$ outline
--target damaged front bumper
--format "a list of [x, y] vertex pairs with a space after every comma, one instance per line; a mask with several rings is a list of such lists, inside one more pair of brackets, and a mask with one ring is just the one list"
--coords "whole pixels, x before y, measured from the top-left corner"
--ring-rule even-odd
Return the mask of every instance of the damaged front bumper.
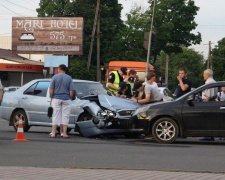
[[79, 122], [75, 123], [77, 124], [79, 128], [79, 132], [85, 137], [89, 137], [94, 136], [106, 134], [117, 134], [136, 133], [136, 134], [138, 133], [142, 134], [144, 130], [140, 129], [131, 129], [132, 125], [132, 121], [129, 120], [131, 119], [113, 119], [107, 120], [106, 118], [100, 117], [93, 117], [93, 119], [91, 120]]

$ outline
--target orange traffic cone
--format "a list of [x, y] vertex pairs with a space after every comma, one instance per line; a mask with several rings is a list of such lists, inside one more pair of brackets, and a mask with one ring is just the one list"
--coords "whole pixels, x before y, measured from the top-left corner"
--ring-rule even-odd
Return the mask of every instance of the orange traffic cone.
[[16, 139], [11, 140], [13, 141], [28, 141], [28, 140], [24, 138], [23, 124], [22, 121], [22, 116], [20, 116], [19, 123], [17, 131], [17, 134]]

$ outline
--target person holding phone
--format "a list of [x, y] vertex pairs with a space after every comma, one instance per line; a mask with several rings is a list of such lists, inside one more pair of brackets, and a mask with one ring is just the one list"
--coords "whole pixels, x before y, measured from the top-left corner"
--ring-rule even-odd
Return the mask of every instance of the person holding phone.
[[188, 79], [187, 78], [187, 72], [185, 68], [180, 68], [179, 71], [179, 75], [177, 77], [178, 82], [179, 82], [174, 94], [175, 97], [178, 98], [191, 91], [191, 86], [192, 84], [190, 80]]

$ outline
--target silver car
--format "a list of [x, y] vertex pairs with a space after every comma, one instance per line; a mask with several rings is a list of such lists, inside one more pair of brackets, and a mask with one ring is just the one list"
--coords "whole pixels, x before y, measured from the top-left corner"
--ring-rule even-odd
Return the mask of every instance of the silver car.
[[[130, 133], [129, 120], [133, 112], [140, 105], [132, 101], [108, 95], [106, 90], [103, 85], [97, 82], [81, 80], [73, 80], [76, 93], [76, 98], [73, 100], [68, 128], [68, 132], [72, 129], [79, 132], [84, 136], [92, 136], [109, 133]], [[17, 130], [19, 119], [22, 115], [24, 131], [27, 132], [31, 126], [41, 126], [52, 127], [52, 120], [47, 115], [47, 110], [50, 105], [49, 88], [51, 79], [37, 79], [26, 84], [15, 91], [4, 93], [0, 109], [0, 114], [2, 118], [8, 120], [10, 126], [13, 126], [15, 130]]]

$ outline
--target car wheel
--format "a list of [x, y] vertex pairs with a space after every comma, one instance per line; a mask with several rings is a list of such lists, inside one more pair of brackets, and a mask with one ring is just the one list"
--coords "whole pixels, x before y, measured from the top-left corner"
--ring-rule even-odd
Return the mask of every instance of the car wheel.
[[80, 116], [78, 121], [85, 121], [92, 120], [92, 116], [89, 114], [84, 114]]
[[22, 115], [23, 128], [24, 132], [27, 132], [30, 128], [30, 126], [28, 124], [28, 120], [26, 114], [23, 110], [19, 110], [15, 112], [12, 117], [13, 125], [14, 129], [17, 131], [19, 123], [20, 118]]
[[153, 124], [152, 130], [152, 134], [155, 140], [160, 143], [170, 143], [174, 142], [177, 138], [179, 133], [179, 129], [177, 123], [173, 120], [169, 118], [162, 118], [158, 120]]

